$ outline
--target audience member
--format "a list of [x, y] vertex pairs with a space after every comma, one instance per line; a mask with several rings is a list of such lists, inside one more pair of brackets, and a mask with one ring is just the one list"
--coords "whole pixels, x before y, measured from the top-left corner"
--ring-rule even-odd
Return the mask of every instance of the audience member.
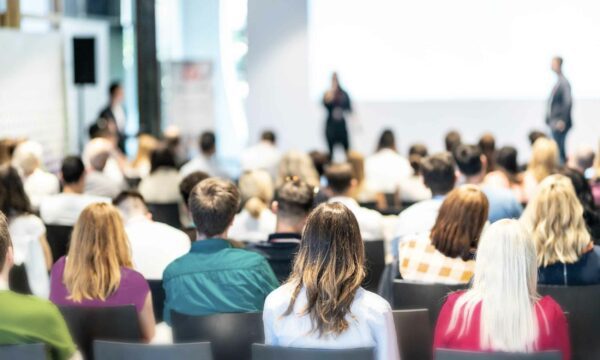
[[138, 313], [142, 334], [145, 340], [149, 341], [153, 338], [155, 330], [155, 321], [149, 285], [142, 275], [132, 269], [132, 262], [124, 226], [118, 211], [111, 204], [97, 203], [89, 206], [84, 209], [73, 231], [68, 255], [59, 259], [52, 267], [50, 300], [60, 306], [75, 306], [96, 307], [134, 305]]
[[492, 133], [485, 133], [479, 138], [478, 146], [480, 150], [485, 157], [487, 166], [486, 167], [486, 173], [494, 171], [496, 166], [496, 154], [495, 139]]
[[[197, 171], [191, 173], [183, 178], [179, 184], [179, 190], [183, 204], [184, 211], [181, 212], [181, 223], [186, 232], [190, 237], [192, 241], [196, 239], [196, 233], [191, 215], [189, 212], [188, 205], [189, 197], [194, 187], [202, 181], [210, 177], [207, 173], [201, 171]], [[189, 233], [188, 230], [191, 230], [192, 233]]]
[[193, 315], [206, 315], [216, 313], [262, 312], [265, 296], [278, 286], [278, 281], [265, 258], [256, 253], [231, 247], [230, 243], [224, 240], [240, 203], [240, 196], [237, 188], [231, 182], [214, 178], [210, 178], [203, 181], [194, 188], [189, 199], [189, 206], [197, 231], [197, 241], [193, 243], [190, 252], [171, 263], [163, 273], [163, 285], [166, 295], [164, 314], [165, 322], [170, 323], [170, 311]]
[[144, 178], [150, 174], [151, 168], [151, 154], [158, 146], [158, 142], [156, 138], [151, 135], [147, 134], [140, 134], [138, 137], [138, 145], [136, 157], [131, 164], [132, 173], [132, 177]]
[[288, 282], [274, 291], [267, 297], [263, 314], [265, 341], [267, 345], [316, 348], [340, 348], [375, 347], [376, 360], [390, 360], [399, 359], [397, 339], [390, 305], [381, 297], [360, 287], [365, 277], [364, 259], [364, 250], [358, 223], [351, 210], [338, 203], [321, 205], [312, 212], [307, 221], [300, 245], [299, 252], [294, 262], [293, 272]]
[[429, 199], [432, 197], [430, 189], [425, 186], [421, 172], [421, 160], [428, 156], [428, 150], [426, 146], [422, 144], [412, 144], [409, 149], [409, 162], [412, 169], [412, 174], [409, 176], [401, 180], [399, 186], [399, 190], [400, 198], [402, 202], [412, 203]]
[[250, 147], [242, 152], [241, 157], [241, 167], [242, 171], [263, 170], [267, 171], [272, 177], [274, 180], [277, 174], [277, 167], [281, 158], [281, 154], [276, 145], [276, 134], [272, 131], [264, 131], [261, 135], [261, 141], [255, 145]]
[[352, 211], [358, 222], [362, 238], [366, 241], [369, 240], [379, 240], [383, 239], [383, 216], [377, 211], [361, 207], [351, 196], [356, 186], [357, 182], [353, 175], [352, 166], [347, 163], [342, 164], [334, 164], [329, 166], [326, 171], [326, 175], [328, 183], [328, 190], [332, 193], [328, 203], [338, 202], [342, 204]]
[[94, 138], [87, 145], [84, 152], [84, 162], [88, 168], [88, 171], [85, 178], [85, 182], [84, 193], [91, 195], [113, 198], [124, 188], [123, 183], [118, 181], [113, 177], [105, 173], [105, 168], [109, 159], [112, 155], [113, 151], [113, 146], [110, 141], [104, 138]]
[[590, 179], [594, 177], [594, 168], [593, 168], [595, 156], [593, 148], [587, 145], [579, 145], [573, 155], [572, 153], [568, 160], [568, 166], [581, 172], [586, 178], [586, 179]]
[[352, 167], [353, 173], [357, 183], [350, 196], [360, 203], [369, 202], [374, 202], [383, 197], [374, 190], [370, 183], [365, 177], [365, 159], [362, 154], [354, 150], [350, 150], [347, 155], [347, 161]]
[[283, 155], [279, 164], [278, 175], [276, 181], [276, 187], [281, 187], [287, 180], [296, 178], [305, 182], [317, 189], [319, 188], [320, 184], [319, 175], [314, 165], [310, 156], [302, 152], [292, 150]]
[[461, 136], [459, 132], [455, 130], [451, 130], [446, 133], [444, 141], [445, 143], [445, 149], [448, 153], [453, 154], [454, 150], [460, 145], [462, 144], [462, 141]]
[[51, 359], [56, 360], [64, 360], [71, 359], [76, 353], [76, 349], [66, 324], [59, 310], [51, 303], [36, 297], [18, 294], [9, 290], [8, 285], [9, 274], [14, 262], [14, 253], [6, 217], [0, 212], [0, 317], [1, 321], [0, 334], [0, 345], [6, 345], [40, 343], [45, 344]]
[[536, 287], [537, 273], [535, 247], [524, 230], [516, 220], [501, 220], [487, 229], [478, 246], [474, 279], [469, 290], [456, 292], [449, 295], [438, 317], [434, 338], [434, 348], [441, 348], [468, 351], [529, 352], [559, 350], [562, 354], [562, 359], [570, 359], [570, 345], [567, 321], [561, 307], [549, 296], [539, 297]]
[[213, 131], [205, 131], [200, 136], [198, 142], [200, 153], [194, 158], [182, 166], [180, 172], [182, 178], [193, 172], [198, 171], [202, 171], [207, 173], [211, 176], [223, 176], [224, 174], [220, 168], [216, 154], [216, 137]]
[[325, 169], [330, 163], [329, 154], [324, 152], [316, 151], [318, 150], [314, 150], [308, 153], [311, 159], [315, 169], [322, 184], [324, 177], [325, 173]]
[[0, 166], [0, 211], [8, 215], [8, 226], [14, 251], [14, 261], [16, 265], [24, 265], [30, 290], [34, 295], [44, 298], [48, 298], [49, 286], [48, 271], [52, 263], [52, 258], [49, 246], [46, 239], [46, 229], [41, 219], [33, 214], [29, 200], [26, 194], [20, 177], [16, 169], [7, 164]]
[[16, 138], [2, 138], [0, 141], [0, 166], [11, 162], [13, 154], [15, 149], [21, 142], [26, 141], [21, 138], [14, 139]]
[[165, 146], [173, 152], [175, 159], [175, 163], [179, 169], [188, 159], [187, 149], [184, 146], [183, 142], [181, 138], [181, 132], [179, 128], [175, 125], [168, 125], [164, 130], [162, 139]]
[[61, 180], [63, 185], [63, 189], [62, 193], [44, 198], [40, 205], [40, 216], [45, 224], [73, 226], [76, 222], [84, 208], [93, 203], [102, 202], [110, 202], [109, 198], [95, 196], [84, 194], [85, 178], [85, 168], [81, 159], [76, 156], [68, 156], [64, 158], [61, 168]]
[[548, 137], [546, 133], [542, 131], [538, 130], [533, 130], [529, 132], [528, 137], [529, 142], [532, 147], [533, 147], [534, 143], [540, 138], [543, 138], [548, 139]]
[[521, 184], [521, 178], [519, 172], [518, 158], [518, 153], [515, 147], [509, 146], [504, 146], [497, 151], [496, 156], [496, 170], [487, 173], [484, 179], [484, 184], [494, 187], [498, 187], [502, 188], [511, 189], [519, 201], [521, 202], [523, 198]]
[[151, 152], [151, 168], [150, 173], [147, 177], [143, 178], [139, 185], [139, 191], [144, 198], [149, 203], [167, 204], [174, 203], [178, 203], [180, 198], [179, 188], [180, 176], [175, 164], [175, 159], [171, 150], [164, 146], [160, 146]]
[[557, 172], [559, 168], [559, 154], [558, 147], [554, 141], [545, 137], [541, 137], [533, 144], [531, 158], [526, 171], [523, 175], [523, 203], [527, 203], [536, 193], [539, 183], [548, 176]]
[[167, 265], [176, 259], [188, 253], [190, 249], [190, 240], [187, 234], [166, 224], [152, 221], [152, 217], [141, 194], [134, 191], [124, 191], [115, 198], [113, 203], [118, 209], [125, 223], [125, 228], [130, 247], [134, 269], [142, 274], [148, 280], [160, 280]]
[[409, 177], [412, 172], [410, 164], [407, 159], [400, 155], [397, 151], [394, 134], [391, 130], [387, 129], [380, 135], [376, 153], [367, 158], [365, 164], [365, 172], [366, 178], [373, 190], [380, 193], [391, 194], [397, 193], [400, 181], [405, 178]]
[[594, 201], [590, 185], [582, 173], [577, 170], [565, 167], [566, 168], [561, 169], [560, 174], [569, 178], [575, 190], [577, 196], [584, 210], [583, 215], [586, 225], [592, 237], [592, 239], [596, 244], [600, 243], [600, 215]]
[[450, 192], [442, 203], [435, 223], [431, 231], [415, 235], [402, 243], [399, 250], [399, 267], [402, 279], [430, 283], [457, 284], [467, 284], [473, 275], [475, 264], [474, 257], [478, 242], [488, 217], [488, 201], [484, 193], [473, 185], [464, 185]]
[[32, 141], [27, 141], [19, 144], [14, 151], [12, 159], [12, 165], [19, 171], [22, 178], [25, 191], [30, 200], [33, 209], [38, 211], [40, 203], [45, 196], [57, 194], [60, 190], [58, 178], [53, 174], [47, 172], [42, 169], [43, 159], [43, 149], [40, 144]]
[[489, 207], [488, 220], [492, 223], [498, 220], [506, 218], [520, 218], [522, 211], [522, 207], [513, 192], [505, 188], [490, 186], [483, 183], [486, 172], [487, 162], [487, 157], [483, 154], [478, 146], [470, 145], [460, 145], [455, 151], [455, 159], [459, 170], [464, 177], [465, 183], [480, 186], [481, 191], [485, 194], [489, 202]]
[[239, 187], [243, 208], [235, 217], [228, 233], [229, 237], [238, 241], [253, 242], [263, 241], [276, 229], [276, 217], [272, 212], [270, 208], [274, 193], [273, 183], [269, 173], [263, 170], [256, 170], [242, 174], [239, 180]]

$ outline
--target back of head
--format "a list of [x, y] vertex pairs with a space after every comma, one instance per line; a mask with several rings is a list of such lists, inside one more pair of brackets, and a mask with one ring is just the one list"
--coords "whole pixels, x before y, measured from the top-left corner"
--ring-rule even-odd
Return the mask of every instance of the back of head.
[[317, 172], [319, 176], [323, 176], [325, 172], [325, 168], [329, 165], [330, 161], [329, 156], [327, 153], [319, 152], [321, 151], [312, 151], [309, 153], [310, 159], [311, 159], [315, 169]]
[[194, 187], [202, 181], [211, 177], [206, 173], [201, 171], [197, 171], [191, 173], [182, 179], [179, 185], [179, 191], [184, 203], [187, 205], [188, 204], [190, 195]]
[[502, 169], [507, 172], [511, 174], [517, 174], [519, 170], [517, 156], [518, 158], [518, 153], [515, 147], [509, 146], [504, 146], [498, 150], [496, 158], [496, 164]]
[[450, 153], [437, 153], [422, 159], [420, 169], [425, 185], [431, 190], [433, 195], [444, 195], [451, 191], [455, 187], [456, 177], [453, 159]]
[[263, 170], [255, 170], [244, 173], [239, 180], [239, 188], [244, 208], [254, 218], [258, 218], [264, 209], [265, 210], [269, 206], [273, 198], [274, 190], [272, 179], [269, 173]]
[[277, 215], [278, 219], [283, 219], [290, 220], [290, 222], [299, 222], [304, 220], [312, 208], [314, 200], [314, 188], [305, 182], [298, 180], [290, 180], [278, 189], [276, 194], [277, 208]]
[[288, 315], [292, 313], [296, 299], [301, 289], [305, 288], [308, 302], [305, 311], [310, 316], [313, 326], [312, 330], [321, 336], [338, 335], [344, 332], [349, 326], [346, 316], [350, 311], [356, 293], [364, 279], [365, 275], [364, 263], [365, 259], [363, 243], [357, 221], [352, 212], [342, 204], [332, 203], [319, 205], [308, 217], [297, 256], [294, 261], [293, 271], [288, 282], [296, 287], [288, 308], [284, 315]]
[[6, 217], [4, 213], [0, 212], [0, 273], [5, 267], [9, 248], [11, 248], [12, 244], [10, 235], [8, 227], [8, 222]]
[[154, 136], [147, 134], [140, 134], [138, 137], [138, 147], [136, 157], [133, 163], [134, 167], [139, 165], [143, 161], [149, 161], [152, 151], [157, 148], [158, 144], [158, 140]]
[[548, 138], [546, 134], [544, 132], [537, 130], [533, 130], [529, 132], [528, 137], [531, 147], [538, 139], [543, 138]]
[[396, 146], [394, 132], [390, 129], [385, 129], [380, 136], [378, 143], [377, 150], [378, 151], [382, 150], [383, 149], [387, 149], [396, 150]]
[[562, 175], [557, 174], [549, 176], [542, 181], [534, 198], [530, 201], [522, 218], [524, 222], [528, 227], [537, 248], [539, 266], [547, 266], [556, 263], [573, 263], [577, 261], [589, 245], [591, 238], [586, 226], [583, 215], [583, 208], [576, 194], [570, 179]]
[[360, 153], [352, 150], [348, 152], [347, 159], [348, 163], [352, 166], [353, 176], [357, 181], [360, 185], [364, 181], [365, 177], [365, 160], [364, 156]]
[[531, 157], [527, 170], [531, 171], [536, 180], [540, 182], [546, 177], [556, 172], [559, 167], [559, 153], [557, 144], [553, 140], [546, 138], [538, 138], [533, 145]]
[[32, 141], [26, 141], [21, 143], [15, 148], [12, 159], [12, 163], [16, 168], [21, 170], [26, 176], [31, 174], [35, 170], [42, 165], [43, 159], [43, 147], [39, 143]]
[[223, 234], [229, 227], [238, 209], [240, 201], [240, 195], [236, 186], [229, 181], [216, 178], [210, 178], [201, 182], [193, 189], [189, 199], [188, 206], [199, 235], [206, 237], [211, 237]]
[[327, 168], [325, 174], [328, 182], [328, 186], [335, 195], [342, 195], [346, 193], [350, 188], [352, 184], [352, 180], [354, 179], [354, 174], [352, 166], [348, 163], [332, 164]]
[[518, 221], [505, 219], [493, 223], [484, 233], [478, 246], [474, 277], [471, 289], [458, 299], [453, 311], [450, 324], [450, 330], [458, 325], [459, 314], [463, 319], [461, 331], [473, 324], [465, 320], [470, 318], [477, 304], [481, 303], [480, 332], [480, 341], [484, 350], [511, 352], [534, 352], [539, 330], [537, 326], [538, 322], [535, 315], [534, 304], [538, 300], [537, 289], [537, 269], [535, 249], [525, 230]]
[[113, 204], [119, 211], [126, 222], [135, 217], [144, 216], [148, 215], [148, 210], [145, 201], [143, 197], [139, 192], [132, 190], [127, 190], [120, 193], [113, 200]]
[[420, 172], [421, 160], [428, 155], [428, 151], [427, 147], [423, 144], [412, 144], [409, 149], [409, 157], [408, 159], [411, 166], [415, 175], [419, 174]]
[[8, 164], [0, 165], [0, 210], [9, 217], [22, 214], [31, 213], [31, 207], [29, 199], [25, 192], [23, 184], [17, 170]]
[[199, 140], [199, 147], [201, 152], [206, 155], [212, 155], [216, 150], [216, 137], [214, 132], [210, 131], [205, 131], [200, 135]]
[[79, 182], [83, 176], [85, 172], [85, 168], [83, 162], [80, 157], [76, 156], [68, 156], [63, 159], [61, 169], [62, 179], [64, 184], [67, 185], [74, 184]]
[[312, 186], [319, 187], [319, 174], [318, 174], [311, 158], [309, 155], [303, 152], [293, 150], [284, 154], [281, 159], [279, 164], [276, 184], [278, 187], [284, 184], [289, 179], [296, 178], [306, 182]]
[[446, 256], [452, 258], [460, 257], [464, 260], [471, 258], [473, 254], [471, 250], [477, 248], [477, 244], [482, 231], [488, 217], [489, 205], [487, 197], [480, 191], [478, 187], [471, 185], [464, 185], [451, 191], [447, 196], [441, 206], [435, 223], [430, 234], [432, 244], [435, 248]]
[[589, 146], [584, 145], [577, 147], [575, 154], [574, 160], [575, 160], [573, 165], [582, 171], [584, 171], [589, 168], [593, 166], [595, 155], [593, 149]]
[[176, 169], [175, 157], [171, 149], [166, 146], [159, 146], [151, 152], [150, 158], [151, 170], [151, 174], [160, 168], [167, 169]]
[[90, 205], [83, 210], [74, 227], [64, 273], [64, 282], [71, 295], [71, 299], [78, 302], [84, 299], [99, 299], [104, 300], [118, 289], [121, 278], [121, 267], [132, 267], [131, 257], [123, 222], [117, 209], [113, 205], [102, 203], [96, 203]]
[[445, 141], [445, 147], [446, 151], [452, 154], [454, 151], [462, 142], [460, 133], [454, 130], [450, 130], [445, 136], [444, 143]]
[[482, 153], [486, 158], [488, 164], [487, 169], [488, 172], [494, 169], [496, 160], [496, 155], [495, 140], [494, 136], [490, 133], [486, 133], [482, 135], [478, 143], [478, 145]]
[[262, 132], [261, 136], [261, 140], [264, 141], [274, 144], [276, 143], [276, 135], [273, 131], [269, 130], [266, 130]]
[[84, 150], [84, 154], [83, 158], [86, 165], [97, 171], [103, 171], [107, 161], [110, 156], [113, 149], [112, 143], [108, 140], [104, 138], [94, 138], [87, 144]]
[[483, 164], [481, 160], [482, 153], [480, 148], [478, 146], [470, 145], [463, 145], [458, 146], [455, 150], [454, 154], [454, 158], [459, 169], [461, 173], [468, 177], [477, 175], [481, 173], [483, 169]]

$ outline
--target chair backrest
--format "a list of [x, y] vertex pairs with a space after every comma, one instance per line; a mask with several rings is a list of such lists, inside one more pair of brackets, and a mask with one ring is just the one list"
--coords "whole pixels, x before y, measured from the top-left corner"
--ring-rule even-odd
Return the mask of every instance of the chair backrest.
[[37, 344], [2, 345], [0, 345], [0, 359], [23, 360], [45, 360], [47, 355], [46, 354], [46, 346], [43, 344]]
[[252, 344], [252, 360], [279, 360], [283, 359], [288, 360], [371, 360], [375, 359], [375, 355], [374, 348], [335, 349], [319, 349], [299, 348], [272, 346], [260, 344]]
[[64, 317], [74, 341], [86, 359], [93, 359], [93, 341], [98, 340], [121, 341], [141, 341], [142, 336], [136, 309], [132, 304], [127, 306], [111, 307], [96, 307], [64, 306], [59, 308]]
[[220, 360], [243, 360], [251, 358], [251, 345], [254, 343], [260, 343], [264, 342], [264, 334], [262, 318], [262, 313], [239, 313], [217, 314], [202, 316], [193, 316], [181, 314], [173, 311], [171, 313], [171, 320], [173, 332], [173, 338], [176, 343], [206, 341], [210, 342], [215, 359]]
[[264, 242], [262, 243], [250, 244], [246, 247], [250, 250], [254, 250], [259, 252], [266, 258], [277, 278], [281, 282], [286, 281], [291, 273], [293, 261], [295, 256], [298, 251], [299, 243], [272, 243]]
[[154, 221], [161, 222], [176, 228], [180, 229], [181, 227], [179, 207], [178, 203], [161, 204], [155, 203], [148, 203], [147, 206], [152, 215]]
[[9, 288], [13, 291], [22, 294], [27, 295], [31, 295], [32, 293], [29, 283], [25, 263], [18, 265], [14, 265], [11, 269], [9, 273]]
[[597, 334], [600, 333], [600, 304], [597, 299], [600, 299], [600, 285], [582, 286], [545, 286], [541, 285], [537, 287], [540, 295], [549, 295], [561, 306], [562, 310], [568, 313], [568, 320], [570, 333], [572, 352], [572, 359], [600, 359], [600, 341], [598, 341]]
[[435, 350], [435, 360], [561, 360], [562, 357], [560, 352], [556, 351], [541, 352], [535, 353], [506, 353], [474, 352], [453, 350], [441, 349]]
[[366, 289], [373, 292], [377, 292], [378, 286], [385, 267], [385, 257], [384, 240], [376, 240], [374, 241], [364, 241], [364, 247], [365, 251], [367, 275], [362, 285]]
[[394, 280], [393, 299], [393, 310], [408, 309], [417, 309], [424, 308], [429, 310], [429, 314], [430, 324], [432, 331], [435, 327], [435, 323], [442, 307], [449, 293], [467, 288], [466, 284], [456, 285], [432, 284], [419, 283], [402, 280]]
[[95, 360], [152, 360], [175, 359], [213, 360], [210, 344], [207, 342], [192, 343], [168, 345], [151, 345], [135, 343], [112, 342], [106, 341], [94, 341], [94, 356]]
[[65, 256], [68, 252], [70, 241], [70, 239], [73, 228], [72, 226], [46, 224], [46, 235], [50, 248], [54, 262], [56, 262], [60, 257]]
[[398, 343], [400, 356], [403, 359], [432, 359], [432, 331], [430, 326], [429, 313], [427, 309], [416, 309], [414, 310], [397, 310], [393, 311], [393, 316]]
[[154, 315], [157, 323], [161, 322], [163, 319], [164, 304], [166, 296], [165, 291], [163, 287], [163, 280], [147, 280], [149, 285], [152, 297]]

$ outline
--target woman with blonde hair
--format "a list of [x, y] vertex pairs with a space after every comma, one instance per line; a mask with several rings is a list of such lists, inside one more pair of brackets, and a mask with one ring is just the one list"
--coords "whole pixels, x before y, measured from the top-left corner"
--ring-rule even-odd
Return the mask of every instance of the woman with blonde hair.
[[239, 187], [243, 208], [235, 217], [232, 225], [227, 235], [232, 239], [247, 242], [257, 242], [266, 241], [269, 235], [275, 231], [276, 225], [276, 217], [270, 209], [274, 194], [274, 189], [272, 180], [270, 174], [264, 170], [255, 170], [244, 173], [239, 180]]
[[303, 181], [316, 189], [320, 186], [319, 175], [309, 155], [299, 151], [292, 150], [284, 154], [280, 160], [276, 182], [276, 187], [278, 188], [291, 178]]
[[489, 205], [487, 197], [476, 185], [465, 185], [451, 191], [444, 200], [441, 206], [435, 223], [431, 231], [415, 235], [400, 244], [399, 255], [400, 262], [399, 267], [403, 279], [428, 283], [459, 284], [467, 284], [473, 275], [475, 265], [474, 256], [480, 236], [487, 222]]
[[155, 322], [149, 285], [142, 275], [132, 269], [132, 262], [128, 241], [120, 214], [111, 204], [97, 203], [88, 206], [83, 211], [73, 229], [68, 255], [59, 259], [54, 265], [51, 274], [50, 300], [58, 306], [81, 306], [94, 307], [134, 305], [138, 313], [142, 335], [147, 342], [154, 337]]
[[522, 202], [526, 203], [534, 196], [539, 184], [548, 176], [557, 172], [560, 166], [559, 159], [559, 150], [557, 145], [553, 140], [543, 137], [536, 140], [533, 145], [531, 156], [527, 169], [523, 175], [522, 187], [523, 186]]
[[456, 292], [449, 295], [438, 317], [434, 338], [434, 349], [441, 348], [474, 351], [520, 352], [524, 353], [551, 350], [559, 350], [564, 360], [570, 359], [570, 346], [567, 322], [563, 312], [559, 305], [549, 296], [541, 297], [537, 294], [537, 271], [535, 246], [530, 240], [525, 230], [518, 221], [505, 219], [496, 222], [487, 229], [480, 242], [477, 253], [474, 280], [468, 290]]
[[587, 285], [600, 283], [600, 247], [594, 246], [583, 216], [584, 210], [576, 195], [575, 190], [570, 179], [565, 176], [556, 174], [548, 177], [542, 181], [536, 195], [529, 203], [521, 219], [524, 224], [529, 231], [537, 250], [537, 255], [539, 270], [539, 283], [546, 284], [569, 285]]
[[390, 305], [381, 297], [363, 289], [361, 285], [365, 277], [365, 257], [363, 243], [356, 218], [348, 208], [339, 203], [321, 204], [308, 217], [290, 278], [286, 283], [274, 291], [266, 298], [263, 313], [265, 343], [270, 345], [311, 348], [337, 348], [374, 347], [377, 360], [392, 360], [399, 359], [395, 329]]
[[140, 178], [143, 178], [150, 174], [151, 166], [151, 155], [153, 151], [157, 148], [158, 144], [158, 140], [151, 135], [147, 134], [140, 134], [138, 137], [138, 146], [136, 158], [134, 160], [131, 164], [131, 167], [135, 175]]

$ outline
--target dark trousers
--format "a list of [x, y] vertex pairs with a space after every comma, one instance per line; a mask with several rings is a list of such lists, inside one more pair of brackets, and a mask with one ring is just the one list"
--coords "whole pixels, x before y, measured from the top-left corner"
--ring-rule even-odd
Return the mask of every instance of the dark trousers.
[[332, 158], [335, 145], [339, 144], [343, 146], [347, 153], [349, 149], [349, 142], [348, 133], [345, 121], [329, 121], [326, 126], [326, 137], [328, 145], [329, 154]]
[[565, 164], [566, 162], [566, 153], [565, 144], [567, 135], [567, 131], [561, 132], [553, 130], [552, 130], [551, 134], [553, 139], [557, 144], [559, 151], [561, 164]]

